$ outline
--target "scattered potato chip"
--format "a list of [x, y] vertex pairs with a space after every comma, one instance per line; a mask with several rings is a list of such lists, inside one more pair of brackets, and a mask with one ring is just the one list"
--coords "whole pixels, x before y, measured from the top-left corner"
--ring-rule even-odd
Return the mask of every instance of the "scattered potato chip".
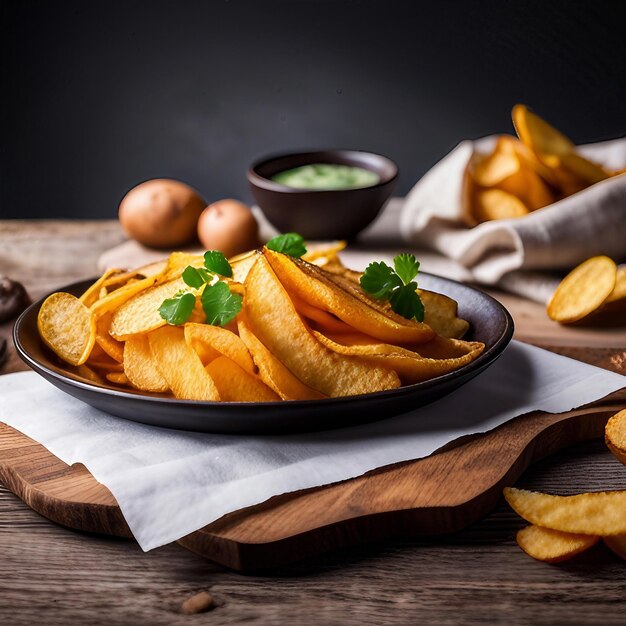
[[40, 336], [46, 345], [59, 357], [72, 365], [77, 366], [86, 362], [93, 348], [96, 337], [96, 328], [95, 319], [90, 310], [78, 298], [68, 293], [58, 292], [51, 295], [43, 302], [38, 315], [37, 324]]
[[156, 329], [148, 334], [149, 345], [154, 359], [160, 372], [176, 398], [188, 400], [209, 401], [219, 401], [220, 397], [216, 386], [195, 352], [185, 341], [182, 328], [167, 326]]
[[591, 535], [608, 536], [626, 534], [626, 491], [596, 492], [579, 494], [572, 496], [558, 496], [512, 488], [504, 488], [504, 496], [516, 513], [531, 523], [543, 527], [570, 533]]
[[159, 309], [164, 300], [171, 298], [182, 289], [188, 289], [183, 279], [179, 278], [155, 285], [128, 299], [114, 311], [109, 332], [111, 336], [119, 340], [125, 340], [135, 334], [148, 332], [164, 326], [167, 322], [160, 314]]
[[616, 458], [626, 465], [626, 408], [611, 417], [608, 421], [605, 427], [605, 441], [609, 450], [613, 453]]
[[131, 337], [125, 342], [124, 356], [124, 372], [130, 384], [137, 389], [152, 392], [163, 393], [169, 391], [169, 386], [166, 380], [161, 373], [151, 351], [148, 336], [147, 334], [139, 334]]
[[465, 354], [452, 358], [434, 358], [424, 357], [417, 353], [397, 346], [381, 344], [373, 344], [367, 345], [359, 344], [345, 345], [332, 340], [317, 331], [313, 331], [314, 336], [326, 347], [340, 354], [360, 357], [363, 360], [382, 367], [394, 370], [400, 378], [403, 384], [413, 384], [451, 372], [476, 359], [484, 349], [484, 344], [476, 342], [457, 342], [457, 344], [465, 343]]
[[289, 369], [271, 353], [251, 331], [244, 320], [240, 319], [238, 323], [239, 335], [246, 345], [251, 354], [255, 364], [258, 369], [261, 380], [284, 400], [308, 400], [320, 399], [327, 397], [306, 385], [293, 375]]
[[124, 344], [111, 336], [109, 332], [113, 313], [109, 312], [96, 319], [96, 342], [103, 350], [107, 354], [116, 361], [121, 363], [123, 359]]
[[265, 249], [264, 256], [288, 293], [294, 293], [302, 300], [315, 307], [327, 311], [358, 330], [364, 333], [388, 342], [414, 342], [427, 341], [435, 335], [432, 329], [425, 324], [403, 318], [372, 298], [370, 298], [349, 280], [341, 283], [341, 277], [327, 274], [317, 266]]
[[518, 198], [512, 194], [499, 189], [487, 189], [485, 190], [479, 190], [476, 194], [473, 207], [473, 213], [476, 220], [480, 223], [487, 221], [505, 219], [512, 219], [522, 217], [528, 214], [528, 209], [524, 203]]
[[221, 401], [234, 402], [271, 402], [280, 400], [279, 396], [275, 393], [256, 376], [245, 370], [234, 361], [224, 356], [220, 356], [207, 364], [206, 369], [217, 387]]
[[624, 560], [626, 560], [626, 535], [617, 535], [603, 538], [604, 543], [619, 557]]
[[563, 323], [572, 323], [580, 320], [599, 308], [615, 289], [617, 270], [615, 263], [609, 258], [605, 256], [597, 256], [587, 260], [570, 272], [561, 282], [554, 293], [547, 306], [548, 316], [553, 320]]
[[187, 342], [196, 352], [205, 366], [215, 359], [223, 355], [230, 359], [250, 374], [255, 374], [255, 367], [247, 347], [240, 337], [231, 331], [221, 327], [206, 324], [186, 323], [184, 329], [184, 335]]
[[106, 375], [106, 379], [116, 384], [121, 385], [128, 385], [129, 381], [125, 374], [122, 372], [112, 372], [107, 374]]
[[517, 542], [521, 549], [533, 558], [544, 562], [555, 563], [567, 560], [589, 549], [599, 541], [599, 536], [567, 533], [534, 525], [530, 525], [520, 530], [517, 534]]
[[295, 376], [307, 385], [331, 397], [345, 396], [384, 390], [398, 387], [400, 382], [396, 373], [391, 370], [373, 366], [358, 359], [337, 354], [320, 344], [310, 333], [298, 315], [285, 289], [274, 273], [267, 259], [263, 256], [257, 260], [246, 279], [246, 297], [244, 301], [244, 311], [252, 332]]

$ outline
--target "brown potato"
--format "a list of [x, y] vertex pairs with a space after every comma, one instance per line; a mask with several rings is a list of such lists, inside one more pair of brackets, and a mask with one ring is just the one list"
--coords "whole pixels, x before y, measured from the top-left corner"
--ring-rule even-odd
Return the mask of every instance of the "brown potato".
[[198, 221], [206, 203], [196, 190], [182, 182], [169, 179], [153, 179], [142, 183], [129, 191], [119, 205], [119, 220], [124, 230], [130, 237], [147, 246], [158, 248], [169, 248], [186, 245], [195, 239]]

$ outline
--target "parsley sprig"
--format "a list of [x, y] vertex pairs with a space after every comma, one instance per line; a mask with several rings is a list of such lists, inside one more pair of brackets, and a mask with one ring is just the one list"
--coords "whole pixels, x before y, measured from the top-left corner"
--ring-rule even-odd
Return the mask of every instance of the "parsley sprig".
[[[213, 250], [205, 252], [204, 259], [204, 267], [187, 266], [182, 273], [183, 280], [190, 288], [200, 292], [200, 299], [208, 324], [224, 326], [234, 319], [242, 308], [242, 297], [238, 294], [231, 293], [228, 285], [218, 277], [233, 277], [232, 268], [223, 253]], [[159, 309], [160, 316], [172, 325], [181, 325], [188, 321], [194, 309], [196, 302], [196, 294], [188, 290], [181, 290], [171, 298], [164, 300]]]
[[297, 258], [302, 257], [307, 251], [304, 242], [304, 238], [299, 234], [291, 232], [279, 235], [271, 239], [266, 245], [266, 247], [273, 251], [285, 254]]
[[363, 290], [377, 299], [386, 300], [390, 303], [392, 310], [407, 319], [416, 319], [419, 323], [424, 321], [424, 306], [417, 291], [418, 284], [414, 280], [418, 274], [420, 265], [414, 255], [405, 253], [394, 257], [393, 268], [383, 262], [373, 262], [369, 264], [360, 280], [360, 284]]

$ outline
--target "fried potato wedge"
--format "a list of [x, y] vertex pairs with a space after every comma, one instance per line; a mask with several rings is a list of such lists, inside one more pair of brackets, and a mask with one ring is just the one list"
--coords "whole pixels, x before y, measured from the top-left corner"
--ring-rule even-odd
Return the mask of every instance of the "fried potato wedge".
[[564, 324], [579, 321], [599, 308], [611, 294], [615, 288], [617, 277], [617, 268], [615, 263], [609, 258], [605, 256], [597, 256], [589, 259], [578, 266], [563, 279], [555, 291], [547, 306], [547, 314], [553, 320]]
[[229, 358], [250, 374], [256, 374], [254, 363], [246, 345], [238, 335], [222, 327], [205, 324], [187, 323], [184, 328], [184, 335], [187, 342], [196, 352], [205, 366], [218, 357], [224, 356]]
[[64, 292], [56, 292], [48, 297], [43, 303], [38, 314], [37, 324], [40, 336], [46, 345], [58, 356], [63, 360], [72, 365], [77, 366], [86, 362], [92, 350], [96, 340], [96, 327], [95, 318], [90, 309], [74, 296]]
[[331, 397], [343, 396], [374, 392], [398, 387], [401, 383], [396, 373], [389, 369], [374, 366], [359, 359], [338, 354], [327, 348], [314, 338], [300, 318], [283, 286], [264, 255], [254, 265], [245, 281], [246, 293], [244, 310], [250, 329], [269, 350], [299, 379], [307, 385]]
[[521, 549], [534, 559], [545, 562], [554, 563], [565, 561], [589, 549], [600, 541], [598, 536], [567, 533], [534, 525], [530, 525], [520, 530], [517, 534], [516, 540]]
[[263, 255], [288, 293], [293, 293], [302, 300], [313, 306], [331, 313], [343, 321], [362, 332], [387, 342], [414, 342], [427, 341], [434, 336], [434, 331], [425, 324], [403, 318], [384, 305], [363, 293], [361, 289], [348, 279], [343, 283], [340, 276], [330, 275], [316, 266], [270, 250], [266, 248]]
[[[317, 331], [313, 331], [315, 338], [326, 347], [340, 354], [359, 357], [363, 360], [382, 367], [393, 369], [399, 376], [403, 384], [411, 384], [424, 381], [453, 371], [474, 360], [484, 349], [484, 344], [476, 342], [463, 342], [456, 340], [448, 340], [448, 342], [455, 342], [454, 347], [458, 350], [464, 344], [465, 353], [451, 358], [439, 358], [425, 357], [415, 352], [396, 346], [385, 344], [372, 344], [368, 345], [360, 344], [345, 345], [332, 340]], [[437, 350], [441, 350], [440, 345]]]
[[478, 190], [475, 196], [472, 209], [473, 215], [478, 223], [494, 220], [521, 218], [530, 212], [525, 204], [519, 198], [512, 194], [502, 190], [493, 188], [493, 189]]
[[149, 345], [154, 359], [160, 372], [176, 398], [188, 400], [207, 401], [219, 401], [220, 397], [216, 386], [211, 377], [205, 369], [197, 354], [186, 342], [182, 328], [167, 326], [156, 329], [148, 334]]
[[124, 303], [151, 286], [156, 282], [157, 276], [151, 276], [136, 282], [128, 283], [121, 287], [105, 295], [96, 301], [91, 307], [93, 314], [97, 317], [116, 310], [121, 307]]
[[125, 342], [124, 357], [123, 365], [125, 374], [130, 384], [138, 390], [160, 393], [164, 393], [169, 390], [169, 386], [158, 367], [151, 350], [147, 334], [139, 334], [131, 337]]
[[608, 448], [619, 461], [626, 465], [626, 408], [611, 417], [608, 421], [605, 427], [605, 441]]
[[109, 312], [96, 319], [96, 342], [103, 350], [107, 354], [116, 361], [121, 363], [123, 359], [124, 344], [111, 336], [109, 332], [113, 313]]
[[626, 491], [617, 491], [584, 493], [572, 496], [558, 496], [512, 488], [504, 488], [504, 496], [516, 513], [532, 524], [568, 533], [605, 536], [626, 534]]
[[620, 559], [626, 560], [626, 535], [615, 535], [617, 536], [604, 537], [603, 540], [607, 547], [617, 555]]
[[224, 356], [220, 356], [207, 364], [206, 369], [216, 386], [222, 401], [233, 402], [268, 402], [279, 401], [280, 397], [273, 391], [258, 377], [245, 370], [234, 361]]
[[187, 285], [181, 277], [164, 283], [155, 285], [126, 301], [114, 311], [109, 332], [115, 339], [124, 340], [135, 334], [148, 332], [164, 326], [167, 322], [160, 314], [159, 309], [164, 300], [171, 298], [182, 289], [186, 289]]
[[245, 321], [241, 319], [238, 322], [239, 335], [247, 347], [259, 372], [259, 378], [283, 400], [312, 400], [325, 398], [326, 396], [306, 385], [293, 375], [289, 369], [271, 353], [251, 331]]
[[88, 288], [78, 299], [87, 307], [91, 307], [100, 297], [102, 287], [106, 287], [106, 283], [111, 277], [117, 274], [123, 273], [123, 270], [111, 268], [111, 269], [105, 271], [103, 275]]

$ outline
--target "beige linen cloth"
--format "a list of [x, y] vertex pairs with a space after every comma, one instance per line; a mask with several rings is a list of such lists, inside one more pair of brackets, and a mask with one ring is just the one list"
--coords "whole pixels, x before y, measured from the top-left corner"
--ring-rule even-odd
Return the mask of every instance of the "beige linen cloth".
[[[433, 249], [450, 259], [449, 267], [441, 266], [438, 271], [452, 277], [500, 287], [539, 301], [546, 301], [558, 283], [558, 270], [562, 273], [591, 256], [605, 254], [619, 262], [626, 260], [626, 174], [606, 180], [520, 219], [487, 222], [470, 229], [463, 224], [461, 216], [461, 188], [464, 170], [473, 150], [488, 151], [496, 141], [493, 136], [479, 140], [462, 142], [423, 177], [408, 194], [398, 216], [400, 233], [407, 243]], [[583, 155], [612, 169], [620, 169], [626, 165], [626, 138], [579, 147]]]

